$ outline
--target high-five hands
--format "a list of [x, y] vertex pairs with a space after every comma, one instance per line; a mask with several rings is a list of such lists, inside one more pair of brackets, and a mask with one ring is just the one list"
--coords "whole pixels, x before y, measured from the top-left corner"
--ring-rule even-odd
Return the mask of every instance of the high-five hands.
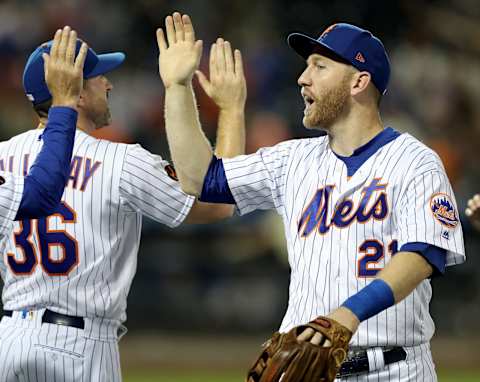
[[217, 105], [221, 110], [227, 110], [235, 108], [239, 108], [243, 109], [245, 105], [247, 93], [241, 52], [236, 48], [232, 54], [232, 48], [230, 43], [218, 37], [216, 43], [212, 44], [209, 61], [209, 70], [210, 80], [200, 71], [195, 72], [200, 84], [206, 93]]
[[52, 97], [52, 106], [66, 106], [76, 108], [80, 94], [83, 88], [83, 69], [88, 47], [83, 42], [76, 58], [75, 57], [77, 38], [77, 33], [68, 26], [56, 31], [50, 51], [50, 53], [43, 53], [45, 76], [45, 80]]
[[157, 40], [159, 51], [159, 73], [166, 89], [174, 85], [186, 85], [190, 84], [194, 73], [198, 67], [202, 53], [202, 40], [195, 40], [195, 34], [191, 20], [189, 16], [176, 12], [171, 16], [167, 16], [165, 21], [166, 39], [164, 31], [160, 28], [157, 31]]

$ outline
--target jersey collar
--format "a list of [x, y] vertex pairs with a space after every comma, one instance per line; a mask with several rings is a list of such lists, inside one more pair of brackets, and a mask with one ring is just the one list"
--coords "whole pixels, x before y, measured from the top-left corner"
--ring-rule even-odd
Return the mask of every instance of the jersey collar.
[[349, 177], [353, 176], [358, 169], [373, 155], [382, 147], [392, 141], [396, 139], [400, 134], [399, 132], [390, 127], [388, 127], [378, 134], [372, 139], [370, 141], [354, 150], [353, 154], [350, 156], [341, 156], [332, 151], [336, 156], [339, 159], [344, 162], [347, 168], [347, 176]]

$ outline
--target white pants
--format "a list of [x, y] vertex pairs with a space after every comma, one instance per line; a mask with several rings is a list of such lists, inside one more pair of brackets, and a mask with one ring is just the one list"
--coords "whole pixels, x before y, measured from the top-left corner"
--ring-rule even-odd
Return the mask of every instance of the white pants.
[[427, 382], [436, 382], [437, 378], [434, 364], [432, 358], [429, 343], [411, 347], [404, 347], [407, 353], [406, 360], [390, 364], [380, 370], [372, 372], [350, 376], [346, 378], [336, 379], [336, 381], [361, 382], [373, 381], [378, 382], [385, 382], [389, 381], [404, 382], [418, 381]]
[[85, 321], [85, 330], [59, 325], [41, 323], [42, 310], [25, 313], [15, 311], [12, 317], [3, 317], [0, 323], [0, 382], [121, 382], [121, 376], [118, 340], [114, 326], [110, 325], [106, 328], [103, 322]]

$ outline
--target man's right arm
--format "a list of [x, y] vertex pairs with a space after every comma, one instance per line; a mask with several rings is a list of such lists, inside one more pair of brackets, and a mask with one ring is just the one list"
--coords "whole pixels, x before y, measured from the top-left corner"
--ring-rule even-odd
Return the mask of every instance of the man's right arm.
[[165, 22], [166, 38], [162, 29], [157, 30], [157, 39], [159, 50], [159, 72], [165, 87], [165, 116], [167, 137], [173, 161], [175, 165], [182, 189], [189, 194], [198, 196], [201, 192], [204, 178], [212, 158], [213, 152], [210, 144], [201, 129], [192, 86], [192, 78], [195, 71], [198, 67], [202, 51], [202, 41], [196, 41], [192, 24], [188, 15], [181, 16], [178, 12], [172, 16], [168, 16]]
[[83, 68], [88, 46], [83, 43], [75, 59], [75, 54], [77, 38], [77, 33], [67, 26], [61, 30], [57, 30], [51, 47], [50, 54], [44, 53], [45, 80], [52, 96], [52, 106], [49, 112], [48, 122], [43, 135], [43, 146], [24, 181], [23, 195], [14, 220], [18, 220], [48, 216], [54, 212], [60, 202], [63, 191], [69, 175], [71, 159], [73, 149], [77, 118], [76, 106], [83, 86]]

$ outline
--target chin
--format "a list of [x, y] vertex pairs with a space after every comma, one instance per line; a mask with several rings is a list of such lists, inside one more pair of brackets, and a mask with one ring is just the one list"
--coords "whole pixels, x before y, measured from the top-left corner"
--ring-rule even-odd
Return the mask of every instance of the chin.
[[309, 130], [323, 130], [323, 129], [313, 118], [306, 116], [304, 116], [302, 122], [305, 128]]

